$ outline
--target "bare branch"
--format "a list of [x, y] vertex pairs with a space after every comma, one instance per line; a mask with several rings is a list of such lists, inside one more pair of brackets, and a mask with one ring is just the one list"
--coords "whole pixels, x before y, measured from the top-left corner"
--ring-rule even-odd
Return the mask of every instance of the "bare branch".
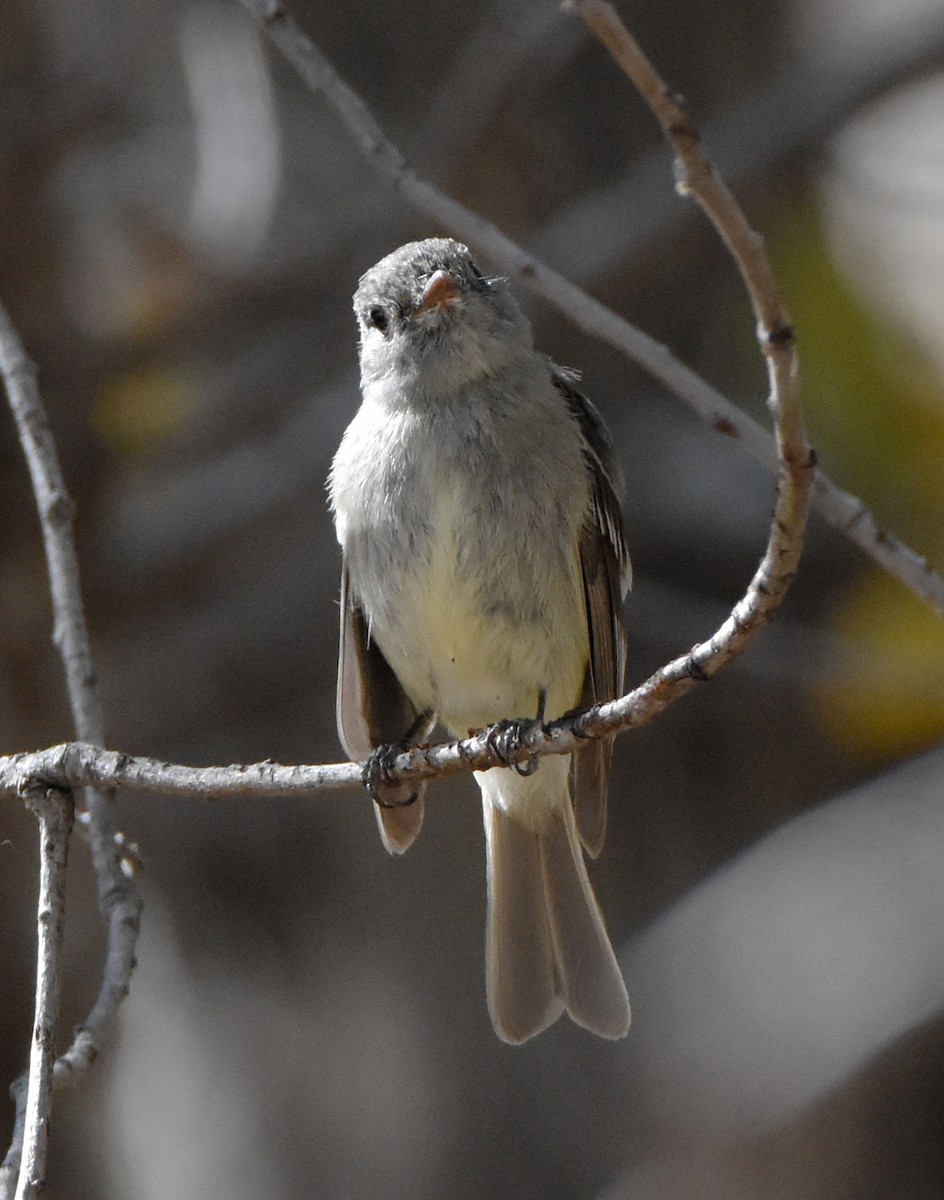
[[767, 359], [770, 388], [768, 404], [774, 418], [779, 467], [778, 496], [766, 552], [744, 597], [708, 643], [692, 651], [692, 665], [708, 678], [740, 652], [780, 604], [798, 565], [808, 512], [813, 459], [805, 434], [799, 397], [795, 339], [761, 238], [752, 230], [735, 199], [702, 152], [699, 135], [685, 112], [612, 8], [602, 0], [577, 0], [568, 7], [584, 20], [629, 77], [658, 120], [677, 157], [678, 190], [691, 194], [703, 209], [736, 261], [757, 318], [760, 347]]
[[[66, 866], [73, 809], [71, 792], [42, 788], [28, 796], [27, 803], [40, 821], [40, 878], [38, 912], [38, 943], [34, 1025], [25, 1102], [22, 1152], [15, 1200], [32, 1200], [43, 1188], [52, 1096], [52, 1080], [55, 1057], [55, 1037], [61, 990], [61, 949], [64, 931]], [[0, 1173], [0, 1188], [11, 1179], [17, 1163], [5, 1161]]]
[[[361, 771], [355, 763], [320, 766], [285, 766], [269, 761], [251, 765], [239, 764], [218, 767], [192, 768], [106, 750], [76, 741], [36, 752], [0, 757], [0, 793], [14, 796], [30, 786], [73, 787], [98, 787], [134, 791], [157, 791], [164, 796], [182, 799], [210, 799], [247, 795], [292, 798], [327, 790], [351, 789], [361, 786]], [[438, 759], [431, 773], [442, 773], [442, 764]]]
[[[360, 764], [284, 765], [272, 762], [196, 768], [130, 755], [76, 742], [33, 752], [0, 757], [0, 794], [18, 796], [28, 789], [51, 787], [65, 790], [90, 786], [135, 792], [158, 792], [162, 798], [212, 800], [248, 795], [271, 799], [298, 799], [326, 791], [363, 790], [363, 773]], [[708, 677], [699, 645], [671, 662], [619, 700], [528, 729], [515, 749], [498, 751], [500, 724], [477, 732], [462, 741], [416, 747], [396, 757], [391, 768], [399, 779], [421, 779], [462, 774], [528, 761], [544, 754], [571, 754], [587, 740], [648, 724], [674, 699]]]
[[[66, 489], [48, 419], [38, 391], [36, 372], [5, 310], [0, 305], [0, 367], [30, 473], [42, 528], [54, 614], [54, 639], [63, 662], [74, 725], [79, 738], [100, 743], [104, 741], [103, 718], [81, 596], [78, 565], [72, 533], [72, 503]], [[106, 961], [102, 987], [92, 1012], [77, 1033], [73, 1044], [52, 1072], [30, 1068], [29, 1089], [13, 1089], [18, 1107], [13, 1140], [0, 1177], [0, 1188], [12, 1177], [19, 1154], [17, 1137], [25, 1134], [27, 1147], [33, 1145], [39, 1132], [22, 1119], [19, 1107], [24, 1101], [33, 1120], [50, 1109], [49, 1088], [65, 1076], [83, 1072], [96, 1055], [118, 1003], [127, 991], [134, 960], [134, 946], [141, 906], [129, 874], [123, 869], [109, 795], [89, 788], [80, 819], [90, 842], [100, 907], [107, 924]], [[63, 872], [70, 821], [51, 824], [48, 831], [63, 839], [61, 850]], [[36, 1180], [35, 1164], [23, 1159], [19, 1185]], [[41, 816], [41, 848], [45, 856], [47, 822]], [[61, 920], [46, 932], [61, 939]], [[41, 955], [52, 952], [44, 939], [40, 947]], [[40, 1021], [40, 996], [37, 992], [37, 1028]], [[39, 896], [42, 929], [43, 897]]]
[[833, 527], [842, 532], [890, 575], [897, 579], [930, 607], [938, 616], [944, 619], [944, 578], [931, 567], [927, 559], [913, 550], [893, 533], [882, 528], [873, 514], [859, 498], [835, 485], [825, 476], [818, 473], [814, 481], [813, 498], [816, 509]]
[[[772, 436], [661, 345], [517, 245], [493, 225], [420, 177], [386, 135], [367, 107], [299, 27], [279, 0], [240, 0], [311, 89], [321, 94], [336, 110], [363, 155], [382, 178], [409, 203], [463, 239], [482, 248], [490, 257], [587, 333], [610, 343], [651, 373], [717, 431], [739, 439], [753, 458], [776, 470], [777, 456]], [[894, 537], [882, 533], [864, 505], [820, 474], [813, 494], [817, 512], [944, 618], [944, 579]]]

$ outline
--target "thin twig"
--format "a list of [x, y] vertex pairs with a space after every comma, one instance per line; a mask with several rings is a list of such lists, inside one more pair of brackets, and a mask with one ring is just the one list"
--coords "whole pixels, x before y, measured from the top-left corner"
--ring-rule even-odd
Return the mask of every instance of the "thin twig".
[[[100, 744], [104, 742], [103, 718], [81, 596], [78, 565], [72, 533], [73, 505], [66, 489], [48, 419], [38, 391], [36, 372], [5, 310], [0, 305], [0, 367], [30, 473], [42, 529], [54, 615], [54, 639], [63, 663], [76, 736]], [[72, 1046], [56, 1064], [51, 1077], [36, 1078], [36, 1086], [46, 1086], [83, 1072], [95, 1057], [120, 1000], [126, 994], [134, 961], [134, 946], [140, 915], [140, 901], [119, 850], [110, 796], [95, 788], [87, 790], [79, 819], [88, 836], [97, 884], [99, 905], [106, 922], [106, 959], [102, 986], [91, 1013], [78, 1030]], [[18, 1110], [11, 1146], [0, 1175], [0, 1200], [18, 1158], [17, 1137], [23, 1135], [24, 1125]], [[24, 1100], [30, 1113], [49, 1105], [34, 1098], [32, 1070], [28, 1097], [23, 1088], [13, 1089], [18, 1106]], [[65, 839], [69, 832], [62, 823], [56, 829]], [[24, 1160], [21, 1179], [29, 1167]]]
[[[773, 439], [761, 426], [671, 354], [669, 350], [518, 246], [489, 222], [419, 176], [384, 132], [365, 104], [303, 32], [279, 0], [240, 0], [313, 92], [321, 94], [336, 111], [367, 161], [407, 202], [466, 241], [477, 245], [492, 259], [590, 335], [610, 343], [648, 371], [688, 405], [715, 430], [739, 440], [754, 458], [776, 470], [777, 456]], [[862, 503], [819, 474], [813, 496], [817, 512], [944, 618], [944, 579], [894, 537], [883, 533]]]
[[[40, 829], [40, 877], [37, 931], [37, 968], [34, 1024], [23, 1123], [23, 1145], [15, 1200], [32, 1200], [43, 1187], [51, 1110], [53, 1069], [55, 1060], [55, 1038], [61, 990], [61, 949], [64, 931], [66, 866], [73, 809], [72, 792], [41, 788], [26, 797], [28, 805], [38, 818]], [[4, 1162], [3, 1169], [11, 1180], [16, 1164]]]

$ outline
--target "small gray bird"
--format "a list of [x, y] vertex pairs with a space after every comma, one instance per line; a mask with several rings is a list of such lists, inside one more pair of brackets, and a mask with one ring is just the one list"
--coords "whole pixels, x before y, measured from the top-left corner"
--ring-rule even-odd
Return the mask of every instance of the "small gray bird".
[[[338, 708], [339, 737], [351, 759], [363, 760], [388, 745], [423, 741], [439, 720], [457, 739], [505, 718], [534, 714], [546, 719], [617, 697], [622, 689], [626, 653], [621, 601], [630, 579], [610, 440], [599, 413], [575, 387], [576, 376], [535, 351], [529, 326], [503, 279], [482, 276], [465, 246], [448, 239], [430, 239], [400, 247], [362, 276], [353, 301], [359, 326], [362, 405], [346, 431], [329, 475], [330, 500], [343, 553]], [[487, 993], [492, 1022], [502, 1040], [519, 1043], [545, 1029], [565, 1010], [575, 1022], [606, 1038], [625, 1036], [631, 1020], [626, 990], [588, 878], [581, 846], [593, 857], [602, 847], [611, 742], [593, 741], [572, 758], [546, 755], [532, 774], [505, 767], [475, 774], [483, 799], [488, 874]], [[423, 819], [424, 787], [399, 785], [376, 808], [386, 849], [400, 854], [415, 840]]]

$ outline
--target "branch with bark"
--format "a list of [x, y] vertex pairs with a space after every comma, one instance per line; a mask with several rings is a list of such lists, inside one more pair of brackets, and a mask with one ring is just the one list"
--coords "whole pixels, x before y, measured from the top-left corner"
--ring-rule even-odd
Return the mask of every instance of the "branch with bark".
[[62, 983], [62, 948], [65, 920], [65, 896], [66, 868], [73, 817], [72, 791], [32, 785], [26, 797], [27, 806], [36, 816], [39, 823], [40, 864], [37, 927], [37, 962], [33, 1035], [28, 1074], [11, 1089], [16, 1103], [15, 1132], [10, 1151], [0, 1171], [0, 1186], [7, 1190], [17, 1174], [15, 1200], [26, 1200], [37, 1195], [43, 1188], [52, 1103], [56, 1032]]

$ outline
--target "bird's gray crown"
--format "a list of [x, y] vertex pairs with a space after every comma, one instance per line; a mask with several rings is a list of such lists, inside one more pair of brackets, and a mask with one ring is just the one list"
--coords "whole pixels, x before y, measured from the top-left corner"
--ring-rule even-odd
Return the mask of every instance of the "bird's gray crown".
[[359, 316], [373, 303], [395, 303], [404, 314], [419, 305], [426, 282], [439, 270], [445, 270], [461, 285], [468, 289], [483, 292], [505, 281], [486, 279], [475, 264], [467, 247], [452, 239], [432, 238], [403, 245], [384, 258], [361, 277], [354, 299], [355, 309]]

